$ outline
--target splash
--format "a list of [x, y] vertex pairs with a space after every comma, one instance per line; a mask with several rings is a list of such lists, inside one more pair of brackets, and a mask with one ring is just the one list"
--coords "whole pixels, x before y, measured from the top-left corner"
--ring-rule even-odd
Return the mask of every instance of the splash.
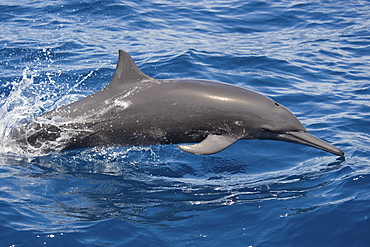
[[15, 153], [17, 154], [22, 153], [21, 149], [12, 143], [12, 141], [9, 136], [12, 129], [19, 124], [29, 119], [33, 116], [41, 112], [42, 102], [41, 98], [38, 94], [34, 92], [32, 93], [34, 85], [35, 77], [40, 76], [36, 70], [30, 70], [28, 67], [23, 70], [23, 75], [21, 80], [8, 83], [11, 88], [10, 92], [7, 98], [3, 96], [0, 109], [1, 122], [0, 120], [0, 138], [3, 140], [0, 144], [0, 153]]
[[75, 81], [73, 85], [69, 86], [61, 83], [56, 83], [55, 79], [60, 79], [65, 75], [60, 71], [54, 72], [40, 73], [38, 70], [27, 67], [22, 71], [22, 78], [8, 83], [4, 86], [10, 89], [8, 95], [3, 95], [0, 99], [0, 136], [1, 140], [0, 147], [0, 154], [11, 154], [25, 156], [38, 156], [47, 154], [41, 150], [24, 148], [11, 137], [11, 132], [18, 126], [33, 119], [34, 117], [46, 112], [67, 104], [79, 99], [89, 92], [85, 92], [79, 89], [84, 81], [93, 75], [99, 68], [90, 72], [85, 76]]

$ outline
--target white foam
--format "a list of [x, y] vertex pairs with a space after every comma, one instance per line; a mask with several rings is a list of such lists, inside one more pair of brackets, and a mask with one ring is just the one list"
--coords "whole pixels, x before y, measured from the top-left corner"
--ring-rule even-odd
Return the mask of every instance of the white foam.
[[[25, 68], [22, 73], [22, 78], [8, 82], [3, 86], [11, 88], [8, 95], [4, 94], [0, 96], [0, 136], [1, 140], [0, 145], [0, 154], [10, 154], [30, 156], [44, 155], [46, 150], [50, 150], [51, 147], [56, 150], [61, 148], [61, 140], [59, 140], [42, 143], [40, 148], [36, 148], [29, 145], [29, 147], [22, 147], [17, 143], [10, 136], [12, 130], [23, 123], [32, 120], [36, 116], [40, 115], [44, 112], [49, 111], [66, 104], [70, 103], [75, 100], [84, 96], [79, 93], [75, 93], [74, 89], [90, 76], [92, 76], [92, 71], [71, 87], [67, 87], [64, 85], [55, 83], [56, 79], [61, 76], [62, 72], [48, 73], [43, 74], [34, 69]], [[69, 121], [66, 119], [47, 119], [39, 117], [35, 120], [40, 123], [49, 124], [61, 123], [65, 124]], [[67, 139], [71, 137], [73, 131], [68, 129], [64, 131], [60, 138]], [[77, 130], [73, 129], [74, 133]]]

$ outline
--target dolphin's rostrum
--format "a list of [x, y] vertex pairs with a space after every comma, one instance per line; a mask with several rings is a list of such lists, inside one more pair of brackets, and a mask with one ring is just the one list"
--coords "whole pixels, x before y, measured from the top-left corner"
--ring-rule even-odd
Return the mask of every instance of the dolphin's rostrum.
[[63, 150], [96, 146], [124, 145], [180, 144], [179, 148], [184, 151], [195, 154], [214, 154], [228, 147], [240, 139], [268, 139], [292, 142], [311, 146], [340, 156], [344, 155], [343, 151], [309, 134], [297, 118], [286, 108], [273, 100], [262, 95], [244, 88], [233, 85], [205, 80], [194, 80], [190, 79], [180, 80], [158, 80], [145, 75], [136, 65], [128, 53], [119, 49], [119, 60], [112, 80], [106, 87], [94, 94], [70, 104], [39, 116], [31, 122], [24, 124], [13, 130], [12, 135], [19, 143], [28, 149], [57, 150]]

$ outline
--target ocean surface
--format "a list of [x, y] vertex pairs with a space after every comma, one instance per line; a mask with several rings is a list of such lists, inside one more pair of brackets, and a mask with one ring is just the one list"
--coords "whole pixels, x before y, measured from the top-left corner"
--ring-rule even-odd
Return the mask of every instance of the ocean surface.
[[[358, 0], [314, 1], [244, 1], [240, 0], [190, 1], [173, 0], [123, 1], [114, 0], [100, 1], [75, 0], [30, 1], [2, 0], [0, 7], [0, 247], [23, 246], [267, 246], [370, 246], [370, 2]], [[264, 94], [289, 108], [311, 133], [343, 150], [345, 158], [306, 146], [284, 142], [261, 140], [242, 140], [222, 152], [207, 157], [185, 153], [173, 145], [159, 145], [144, 147], [89, 148], [39, 155], [19, 151], [9, 136], [12, 128], [39, 115], [94, 93], [108, 84], [113, 75], [118, 56], [118, 48], [128, 51], [143, 72], [154, 78], [163, 79], [188, 78], [205, 79], [235, 84]]]

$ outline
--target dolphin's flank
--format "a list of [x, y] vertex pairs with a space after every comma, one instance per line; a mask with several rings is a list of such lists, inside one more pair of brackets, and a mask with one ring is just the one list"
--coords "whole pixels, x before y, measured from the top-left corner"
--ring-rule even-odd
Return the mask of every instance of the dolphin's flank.
[[[179, 148], [184, 151], [195, 154], [214, 154], [228, 147], [240, 139], [267, 139], [292, 142], [302, 144], [323, 150], [340, 156], [344, 155], [343, 151], [309, 134], [300, 122], [288, 109], [269, 98], [244, 88], [233, 85], [213, 81], [188, 79], [180, 80], [158, 80], [145, 75], [136, 65], [128, 53], [119, 49], [119, 60], [112, 80], [106, 87], [94, 94], [63, 107], [44, 114], [25, 124], [19, 126], [12, 131], [12, 136], [20, 146], [28, 150], [63, 150], [96, 146], [127, 145], [180, 144]], [[197, 143], [188, 145], [183, 143]]]

